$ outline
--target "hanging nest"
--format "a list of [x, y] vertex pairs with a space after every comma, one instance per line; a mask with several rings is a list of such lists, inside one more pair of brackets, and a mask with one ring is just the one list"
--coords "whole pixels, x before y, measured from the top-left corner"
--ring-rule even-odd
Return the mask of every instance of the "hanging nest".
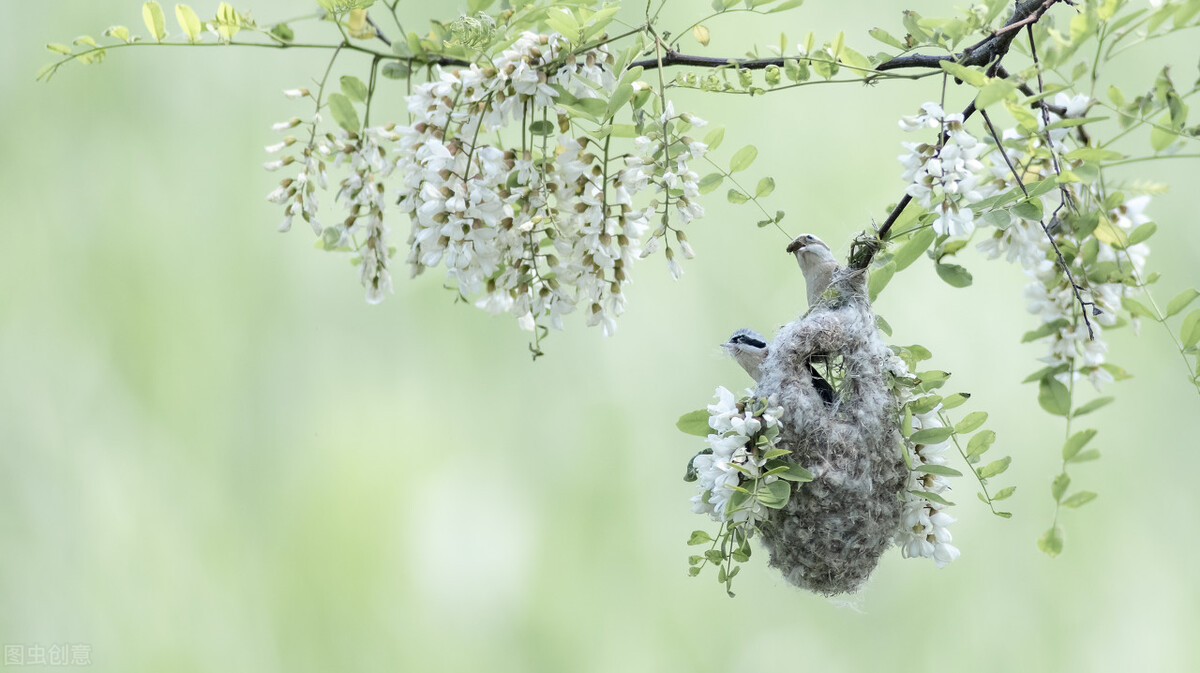
[[852, 268], [838, 270], [824, 296], [808, 313], [784, 326], [776, 336], [763, 363], [755, 396], [775, 396], [783, 410], [779, 446], [790, 451], [790, 460], [812, 472], [814, 480], [798, 486], [786, 505], [760, 524], [763, 542], [770, 554], [770, 562], [791, 584], [826, 596], [857, 591], [869, 576], [901, 525], [903, 505], [900, 496], [909, 475], [902, 455], [897, 406], [885, 366], [892, 353], [880, 338], [866, 289], [866, 271]]

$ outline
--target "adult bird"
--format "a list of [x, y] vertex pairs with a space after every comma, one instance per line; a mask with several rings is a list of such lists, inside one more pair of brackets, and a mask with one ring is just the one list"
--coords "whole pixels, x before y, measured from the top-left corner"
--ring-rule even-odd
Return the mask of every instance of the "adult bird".
[[[760, 378], [761, 366], [768, 354], [769, 346], [764, 337], [755, 331], [746, 328], [742, 328], [735, 331], [729, 340], [722, 347], [757, 383]], [[805, 362], [805, 366], [809, 373], [814, 388], [825, 404], [830, 405], [834, 402], [836, 394], [833, 388], [816, 370], [810, 362]]]
[[[807, 298], [810, 309], [818, 303], [831, 283], [834, 274], [840, 267], [828, 244], [813, 234], [801, 234], [788, 245], [786, 251], [794, 255], [805, 279]], [[810, 374], [813, 386], [826, 404], [832, 404], [837, 395], [832, 385], [818, 373], [811, 361], [804, 363]]]
[[794, 255], [805, 278], [808, 302], [810, 307], [816, 304], [829, 286], [835, 272], [839, 269], [839, 265], [830, 248], [824, 241], [812, 234], [801, 234], [788, 245], [786, 250]]

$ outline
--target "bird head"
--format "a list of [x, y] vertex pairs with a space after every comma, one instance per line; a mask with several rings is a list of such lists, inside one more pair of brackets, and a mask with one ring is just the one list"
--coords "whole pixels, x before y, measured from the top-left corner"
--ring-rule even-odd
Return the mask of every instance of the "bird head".
[[794, 254], [802, 270], [824, 263], [836, 263], [836, 259], [828, 245], [818, 237], [812, 234], [801, 234], [787, 246], [787, 252]]
[[721, 346], [756, 382], [759, 377], [760, 366], [767, 356], [768, 344], [762, 335], [750, 329], [743, 328], [734, 332], [728, 341]]

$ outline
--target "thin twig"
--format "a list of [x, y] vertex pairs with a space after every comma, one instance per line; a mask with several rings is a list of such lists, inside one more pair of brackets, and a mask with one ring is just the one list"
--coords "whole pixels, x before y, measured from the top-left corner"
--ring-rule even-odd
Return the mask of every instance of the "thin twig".
[[[1080, 286], [1075, 280], [1073, 275], [1043, 217], [1038, 222], [1054, 250], [1058, 263], [1063, 270], [1071, 286], [1076, 299], [1080, 306], [1082, 315], [1089, 334], [1089, 340], [1094, 340], [1093, 327], [1088, 316], [1088, 305], [1094, 310], [1098, 310], [1094, 302], [1087, 302], [1083, 299]], [[1020, 189], [1028, 199], [1029, 193], [1019, 173], [1005, 151], [1000, 137], [985, 110], [980, 110], [981, 114], [990, 134], [997, 145], [997, 149], [1003, 157]]]

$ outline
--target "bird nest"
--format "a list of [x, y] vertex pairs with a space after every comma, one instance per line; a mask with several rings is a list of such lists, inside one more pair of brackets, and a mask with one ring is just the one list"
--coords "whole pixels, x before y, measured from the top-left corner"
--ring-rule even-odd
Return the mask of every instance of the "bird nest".
[[[762, 364], [755, 396], [773, 399], [783, 409], [777, 446], [790, 452], [786, 459], [811, 471], [813, 481], [799, 486], [782, 509], [774, 510], [758, 526], [772, 566], [778, 568], [791, 584], [825, 595], [853, 592], [868, 578], [900, 527], [904, 507], [901, 497], [909, 474], [902, 453], [898, 406], [886, 368], [892, 353], [880, 338], [866, 290], [864, 270], [843, 269], [836, 271], [821, 300], [809, 312], [784, 326], [773, 340]], [[814, 371], [813, 362], [827, 365], [825, 378]]]

